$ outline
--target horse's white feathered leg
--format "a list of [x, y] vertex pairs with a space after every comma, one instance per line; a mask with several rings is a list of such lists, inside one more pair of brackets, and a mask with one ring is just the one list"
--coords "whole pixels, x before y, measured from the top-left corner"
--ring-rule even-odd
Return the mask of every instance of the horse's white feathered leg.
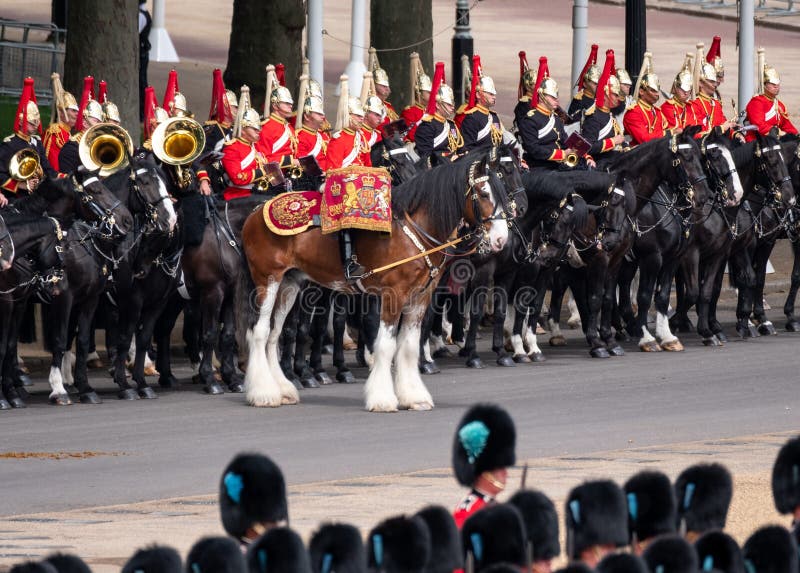
[[269, 280], [263, 300], [258, 309], [258, 319], [253, 328], [249, 329], [247, 333], [248, 359], [245, 380], [246, 397], [249, 404], [260, 407], [276, 407], [281, 405], [281, 389], [275, 380], [271, 377], [265, 349], [266, 343], [270, 330], [270, 320], [280, 284], [273, 279]]
[[419, 357], [419, 344], [421, 320], [426, 308], [417, 306], [410, 309], [404, 313], [398, 338], [395, 375], [395, 387], [400, 406], [404, 408], [418, 410], [429, 410], [433, 408], [433, 400], [421, 377], [417, 366]]
[[278, 344], [284, 322], [292, 308], [300, 290], [300, 285], [292, 279], [284, 279], [278, 292], [273, 317], [273, 325], [267, 341], [266, 353], [271, 376], [276, 382], [280, 389], [283, 404], [297, 404], [300, 400], [297, 389], [286, 377], [280, 365], [280, 358], [278, 352]]
[[[371, 370], [365, 386], [366, 409], [375, 412], [393, 412], [398, 410], [398, 400], [393, 389], [391, 367], [397, 344], [396, 335], [396, 326], [387, 324], [381, 320], [375, 343], [374, 364]], [[418, 366], [414, 364], [414, 371]]]

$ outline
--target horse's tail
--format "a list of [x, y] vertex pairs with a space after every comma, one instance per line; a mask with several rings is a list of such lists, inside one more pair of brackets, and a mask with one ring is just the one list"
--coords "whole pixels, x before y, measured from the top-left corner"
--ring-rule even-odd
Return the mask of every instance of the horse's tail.
[[235, 288], [234, 299], [234, 304], [236, 320], [236, 340], [240, 351], [247, 348], [246, 332], [254, 326], [257, 320], [258, 315], [255, 307], [255, 300], [256, 286], [252, 278], [247, 260], [243, 255], [240, 260], [241, 268]]

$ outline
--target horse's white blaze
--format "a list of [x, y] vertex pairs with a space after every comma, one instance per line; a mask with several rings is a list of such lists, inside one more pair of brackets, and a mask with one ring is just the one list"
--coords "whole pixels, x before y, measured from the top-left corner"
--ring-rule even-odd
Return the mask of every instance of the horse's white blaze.
[[48, 381], [51, 388], [50, 398], [59, 395], [66, 395], [67, 393], [63, 385], [62, 374], [60, 368], [51, 365]]
[[537, 337], [535, 333], [535, 322], [532, 328], [529, 324], [527, 328], [526, 327], [524, 340], [528, 350], [528, 355], [542, 354], [542, 352], [538, 345]]
[[508, 226], [505, 219], [491, 221], [489, 232], [489, 239], [490, 245], [493, 251], [497, 252], [503, 249], [508, 239]]
[[[370, 411], [391, 412], [397, 410], [398, 401], [393, 389], [391, 367], [397, 343], [392, 327], [381, 320], [375, 343], [375, 361], [365, 385], [366, 409]], [[418, 366], [414, 365], [415, 371]]]
[[423, 382], [418, 370], [420, 323], [425, 308], [415, 307], [404, 315], [398, 339], [395, 363], [395, 388], [399, 403], [403, 407], [412, 408], [420, 405], [433, 407], [433, 399]]
[[656, 337], [660, 343], [667, 343], [676, 340], [677, 338], [670, 330], [668, 316], [658, 311], [656, 313]]
[[160, 196], [164, 199], [162, 201], [168, 213], [168, 223], [170, 232], [173, 230], [177, 221], [177, 216], [171, 199], [167, 191], [164, 181], [158, 176], [159, 185], [158, 186]]
[[276, 407], [281, 405], [281, 390], [278, 384], [271, 376], [265, 350], [266, 341], [269, 334], [270, 320], [279, 285], [271, 279], [266, 290], [266, 295], [263, 302], [258, 310], [259, 316], [255, 326], [247, 331], [248, 359], [245, 376], [245, 384], [246, 396], [248, 403], [254, 406], [262, 406]]
[[655, 341], [655, 339], [649, 331], [646, 326], [642, 326], [642, 336], [639, 342], [639, 347]]
[[61, 371], [63, 378], [64, 384], [69, 385], [73, 385], [74, 381], [73, 372], [73, 367], [75, 366], [76, 360], [75, 355], [69, 350], [64, 353], [62, 360]]
[[735, 171], [736, 167], [729, 149], [722, 147], [721, 151], [728, 164], [733, 182], [734, 190], [734, 196], [735, 204], [738, 205], [743, 198], [744, 192], [738, 173]]
[[286, 377], [280, 365], [280, 359], [278, 349], [278, 344], [285, 319], [291, 310], [300, 290], [300, 285], [292, 280], [284, 280], [281, 285], [276, 298], [275, 308], [273, 312], [273, 324], [267, 340], [266, 351], [267, 360], [271, 377], [276, 381], [281, 394], [283, 404], [294, 404], [300, 401], [297, 389]]

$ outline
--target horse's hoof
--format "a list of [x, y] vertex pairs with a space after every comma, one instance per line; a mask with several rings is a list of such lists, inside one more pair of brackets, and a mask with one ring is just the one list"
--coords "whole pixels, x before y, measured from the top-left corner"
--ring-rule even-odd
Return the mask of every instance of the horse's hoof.
[[17, 396], [9, 399], [8, 401], [12, 409], [23, 409], [27, 407], [27, 405], [22, 398]]
[[421, 375], [431, 375], [440, 373], [442, 371], [438, 367], [435, 362], [423, 362], [419, 364], [419, 371]]
[[23, 399], [28, 399], [30, 396], [29, 392], [23, 387], [15, 387], [15, 392], [16, 390], [17, 395]]
[[711, 337], [703, 338], [702, 342], [705, 346], [714, 347], [718, 347], [723, 345], [722, 341], [718, 337], [717, 335], [712, 335]]
[[179, 383], [176, 377], [172, 375], [164, 376], [163, 375], [159, 377], [158, 383], [161, 388], [170, 389], [178, 389]]
[[204, 392], [210, 395], [217, 395], [224, 394], [224, 390], [221, 384], [214, 379], [213, 379], [202, 388]]
[[68, 395], [78, 395], [79, 391], [78, 390], [74, 384], [65, 384], [64, 387]]
[[281, 406], [281, 397], [262, 396], [257, 398], [250, 396], [248, 396], [247, 400], [250, 405], [256, 407], [266, 407], [275, 408]]
[[514, 355], [513, 358], [514, 362], [515, 362], [519, 364], [531, 363], [532, 359], [528, 356], [524, 354], [520, 354], [518, 355]]
[[717, 332], [715, 332], [714, 335], [720, 343], [727, 343], [729, 340], [725, 333], [721, 331]]
[[9, 402], [5, 399], [4, 398], [0, 398], [0, 410], [10, 410], [11, 406]]
[[786, 325], [786, 330], [789, 332], [800, 332], [800, 321], [794, 320], [790, 320]]
[[616, 344], [608, 348], [610, 355], [617, 357], [624, 356], [625, 354], [624, 350], [620, 345]]
[[398, 404], [396, 400], [379, 401], [373, 404], [367, 404], [367, 410], [371, 412], [380, 413], [393, 413], [398, 411]]
[[84, 404], [97, 405], [102, 403], [101, 399], [95, 391], [92, 391], [81, 394], [79, 398], [80, 403]]
[[760, 336], [759, 331], [754, 324], [749, 324], [745, 332], [745, 337], [754, 338], [755, 338]]
[[684, 347], [680, 340], [676, 338], [676, 339], [669, 341], [661, 343], [660, 346], [662, 350], [670, 352], [679, 352], [684, 351]]
[[329, 385], [333, 383], [333, 381], [325, 371], [321, 371], [314, 374], [315, 378], [316, 378], [320, 385]]
[[765, 321], [759, 325], [758, 329], [759, 335], [769, 336], [776, 335], [777, 333], [776, 329], [771, 321]]
[[232, 393], [242, 393], [244, 392], [244, 388], [243, 383], [239, 381], [234, 381], [236, 382], [232, 382], [227, 385], [228, 391]]
[[591, 357], [596, 358], [609, 358], [610, 354], [607, 348], [603, 347], [598, 347], [596, 348], [591, 348], [590, 353]]
[[556, 347], [565, 346], [567, 345], [567, 342], [564, 336], [560, 335], [558, 335], [550, 338], [549, 342], [550, 346]]
[[150, 386], [146, 386], [139, 389], [137, 394], [143, 399], [156, 399], [159, 397], [154, 390]]
[[128, 400], [130, 401], [139, 399], [137, 392], [131, 388], [126, 389], [122, 390], [118, 393], [118, 398], [122, 400]]
[[498, 366], [505, 367], [512, 367], [516, 366], [516, 363], [512, 357], [507, 355], [503, 355], [505, 356], [498, 357], [497, 362]]
[[57, 394], [49, 396], [49, 400], [50, 404], [58, 406], [64, 406], [71, 405], [72, 401], [68, 394]]
[[417, 402], [412, 404], [407, 408], [411, 411], [429, 411], [433, 409], [433, 404], [426, 402]]
[[290, 395], [283, 395], [281, 398], [281, 405], [297, 405], [300, 401], [299, 396], [295, 394]]
[[21, 387], [29, 387], [33, 385], [33, 381], [27, 373], [23, 373], [22, 371], [18, 371], [17, 374], [15, 383], [16, 383]]
[[479, 357], [474, 357], [467, 360], [466, 365], [469, 368], [477, 369], [481, 369], [485, 368], [485, 365]]
[[452, 358], [454, 355], [450, 349], [446, 347], [440, 347], [433, 352], [432, 355], [433, 358]]
[[307, 389], [312, 388], [319, 388], [319, 384], [313, 375], [309, 373], [307, 376], [303, 376], [300, 380], [303, 387]]
[[574, 320], [576, 319], [569, 319], [567, 322], [567, 326], [571, 329], [577, 329], [581, 327], [581, 321], [580, 319]]
[[356, 382], [355, 377], [352, 372], [348, 370], [337, 372], [336, 377], [337, 382], [345, 384], [352, 384]]
[[538, 363], [547, 361], [545, 355], [541, 352], [536, 352], [532, 354], [531, 353], [530, 357], [534, 363]]

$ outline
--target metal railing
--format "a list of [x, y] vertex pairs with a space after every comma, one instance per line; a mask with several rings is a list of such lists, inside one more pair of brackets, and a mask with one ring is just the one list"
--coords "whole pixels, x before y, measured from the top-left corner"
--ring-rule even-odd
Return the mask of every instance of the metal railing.
[[[759, 0], [755, 11], [764, 12], [763, 17], [774, 17], [798, 15], [800, 11], [795, 5], [795, 0], [769, 0], [769, 7], [767, 0]], [[775, 7], [774, 5], [779, 2], [786, 5], [786, 7]]]
[[25, 77], [34, 77], [37, 100], [41, 103], [48, 104], [52, 100], [51, 73], [56, 72], [63, 73], [66, 31], [53, 25], [22, 22], [0, 18], [0, 95], [20, 96]]

